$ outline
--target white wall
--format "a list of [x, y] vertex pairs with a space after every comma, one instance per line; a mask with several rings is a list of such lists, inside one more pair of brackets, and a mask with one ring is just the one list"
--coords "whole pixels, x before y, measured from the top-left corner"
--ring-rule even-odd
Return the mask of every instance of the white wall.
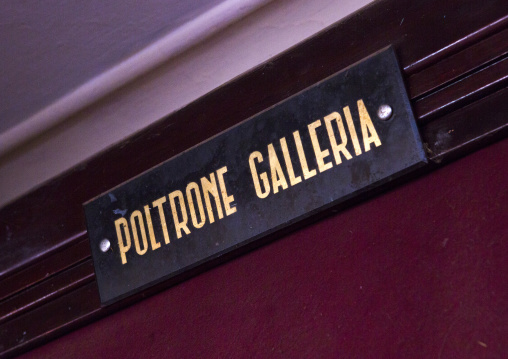
[[227, 0], [191, 21], [174, 30], [147, 47], [57, 100], [9, 131], [0, 134], [0, 207], [70, 168], [189, 103], [332, 24], [370, 2], [369, 0], [290, 0], [286, 1], [246, 0]]

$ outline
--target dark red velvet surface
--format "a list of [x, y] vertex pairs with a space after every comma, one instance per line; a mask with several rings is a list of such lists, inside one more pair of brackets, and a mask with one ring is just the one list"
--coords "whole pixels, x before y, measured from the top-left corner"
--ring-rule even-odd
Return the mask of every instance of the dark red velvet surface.
[[273, 242], [247, 254], [25, 354], [24, 358], [134, 358], [169, 357], [175, 358], [276, 357], [300, 358], [321, 357], [347, 357], [378, 358], [382, 357], [423, 358], [508, 357], [508, 140], [503, 140], [424, 176]]

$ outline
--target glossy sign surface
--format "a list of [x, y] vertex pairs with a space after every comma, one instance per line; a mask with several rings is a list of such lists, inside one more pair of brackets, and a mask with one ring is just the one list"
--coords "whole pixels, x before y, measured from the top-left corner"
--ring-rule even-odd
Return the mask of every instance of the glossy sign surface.
[[[108, 304], [164, 280], [178, 275], [351, 197], [388, 181], [426, 162], [425, 157], [394, 52], [386, 49], [332, 76], [197, 146], [171, 159], [85, 204], [85, 210], [101, 303]], [[110, 243], [104, 247], [104, 240]]]

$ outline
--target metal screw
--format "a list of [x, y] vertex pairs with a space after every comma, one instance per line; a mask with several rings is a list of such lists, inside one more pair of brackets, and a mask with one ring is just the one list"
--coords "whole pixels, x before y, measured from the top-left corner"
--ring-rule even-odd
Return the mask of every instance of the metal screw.
[[109, 250], [110, 246], [110, 241], [107, 239], [103, 239], [100, 243], [100, 248], [102, 252], [107, 252]]
[[391, 107], [391, 106], [384, 104], [378, 108], [377, 115], [379, 119], [384, 121], [388, 120], [392, 117], [393, 111]]

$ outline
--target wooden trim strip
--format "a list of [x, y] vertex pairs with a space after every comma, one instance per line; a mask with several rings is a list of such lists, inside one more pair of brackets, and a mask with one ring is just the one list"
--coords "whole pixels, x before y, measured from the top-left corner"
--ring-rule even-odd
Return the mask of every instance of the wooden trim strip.
[[[437, 51], [414, 62], [404, 68], [406, 74], [411, 75], [431, 66], [435, 63], [452, 56], [457, 52], [474, 44], [481, 41], [486, 37], [491, 35], [506, 27], [508, 23], [508, 15], [504, 15], [503, 17], [491, 23], [446, 46], [443, 47]], [[462, 9], [467, 11], [467, 7], [457, 8], [458, 11]], [[500, 14], [505, 14], [500, 7]], [[443, 15], [443, 20], [446, 19], [446, 14]], [[456, 4], [458, 6], [467, 4]], [[499, 4], [492, 4], [493, 6], [497, 6]]]
[[508, 88], [504, 88], [493, 94], [437, 120], [424, 125], [420, 130], [423, 142], [426, 146], [430, 159], [439, 163], [446, 159], [452, 159], [478, 148], [483, 145], [489, 140], [494, 140], [505, 134], [508, 129], [508, 101], [506, 100], [508, 95]]
[[414, 108], [415, 114], [420, 122], [428, 121], [433, 118], [450, 112], [455, 109], [472, 102], [476, 99], [483, 97], [505, 86], [508, 82], [508, 56], [491, 65], [475, 73], [436, 92], [414, 103]]
[[26, 290], [0, 303], [0, 324], [22, 314], [56, 298], [88, 282], [92, 281], [95, 277], [94, 269], [92, 260], [89, 259], [84, 262], [77, 265], [62, 272], [48, 280], [33, 286]]
[[408, 91], [412, 99], [419, 99], [433, 91], [435, 91], [448, 85], [453, 81], [457, 81], [469, 74], [498, 60], [508, 54], [508, 29], [504, 29], [490, 37], [463, 50], [456, 54], [446, 58], [439, 62], [409, 77], [408, 82], [409, 86]]
[[5, 323], [0, 326], [0, 335], [2, 347], [0, 354], [0, 358], [10, 357], [16, 355], [48, 340], [63, 334], [93, 319], [97, 318], [101, 310], [96, 282], [91, 282], [67, 294], [45, 304], [33, 310]]
[[65, 270], [90, 257], [91, 253], [88, 239], [86, 238], [75, 244], [50, 256], [39, 262], [11, 276], [7, 277], [0, 281], [1, 294], [0, 295], [0, 306], [3, 306], [2, 302], [7, 298], [30, 287], [48, 279], [54, 275]]

